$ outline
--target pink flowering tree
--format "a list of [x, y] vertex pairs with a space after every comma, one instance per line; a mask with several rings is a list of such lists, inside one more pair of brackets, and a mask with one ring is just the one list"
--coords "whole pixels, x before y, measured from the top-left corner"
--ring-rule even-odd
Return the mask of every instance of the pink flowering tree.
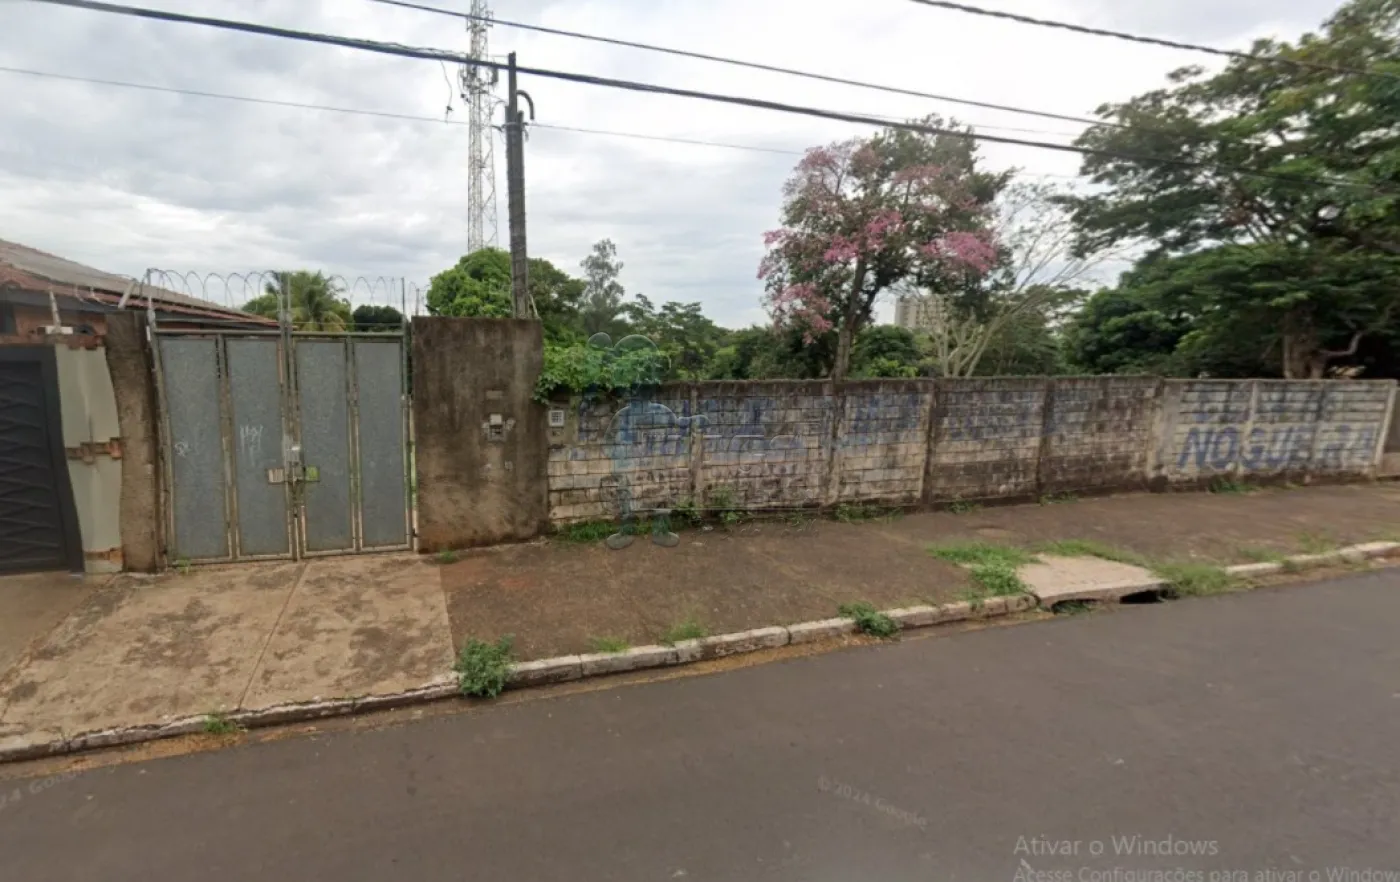
[[[765, 234], [766, 253], [758, 272], [766, 287], [766, 307], [778, 327], [801, 329], [808, 344], [835, 330], [838, 348], [830, 376], [839, 381], [847, 375], [854, 336], [871, 318], [876, 299], [893, 286], [908, 282], [924, 289], [965, 288], [990, 272], [1000, 261], [992, 205], [1008, 176], [977, 171], [974, 145], [971, 139], [888, 130], [868, 139], [856, 139], [809, 150], [783, 187], [783, 227]], [[930, 117], [929, 125], [942, 125], [939, 119]]]

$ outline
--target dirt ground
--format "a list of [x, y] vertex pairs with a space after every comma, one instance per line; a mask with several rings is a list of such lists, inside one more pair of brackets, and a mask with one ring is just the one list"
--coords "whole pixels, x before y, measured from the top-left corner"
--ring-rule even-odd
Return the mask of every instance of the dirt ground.
[[692, 619], [712, 634], [835, 616], [839, 604], [864, 600], [881, 608], [957, 599], [969, 589], [965, 571], [928, 556], [927, 547], [936, 542], [975, 540], [1021, 545], [1068, 539], [1092, 540], [1163, 560], [1241, 564], [1271, 553], [1315, 552], [1345, 544], [1380, 539], [1400, 540], [1400, 484], [1262, 490], [1238, 494], [1137, 494], [1034, 505], [991, 507], [964, 513], [926, 512], [854, 524], [821, 520], [795, 526], [783, 520], [752, 522], [733, 529], [685, 530], [676, 549], [660, 548], [641, 537], [629, 548], [612, 552], [599, 543], [580, 545], [558, 539], [474, 552], [441, 570], [454, 643], [514, 635], [516, 656], [527, 659], [590, 651], [593, 639], [607, 638], [637, 645], [657, 642], [674, 625]]

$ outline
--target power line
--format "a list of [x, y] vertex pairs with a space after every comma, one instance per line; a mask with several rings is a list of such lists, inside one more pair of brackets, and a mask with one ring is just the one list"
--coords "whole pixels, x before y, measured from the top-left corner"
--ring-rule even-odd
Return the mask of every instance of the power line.
[[[885, 85], [680, 49], [500, 19], [490, 18], [492, 24], [511, 28], [648, 51], [849, 86], [1011, 113], [1034, 116], [1084, 125], [1123, 129], [1147, 130], [1139, 126], [1130, 126], [1101, 120], [956, 97]], [[468, 20], [476, 18], [470, 14], [405, 0], [370, 0], [382, 4]], [[1161, 130], [1161, 134], [1189, 137], [1183, 133]]]
[[[755, 98], [736, 96], [555, 70], [515, 66], [518, 74], [636, 92], [692, 99], [939, 136], [945, 136], [1058, 151], [1118, 160], [1143, 162], [1197, 169], [1213, 169], [1290, 183], [1329, 187], [1339, 186], [1379, 191], [1365, 184], [1281, 174], [1224, 164], [1209, 164], [1171, 157], [1152, 157], [1088, 147], [968, 132], [910, 122], [890, 122], [871, 116]], [[89, 0], [31, 0], [40, 3], [98, 11], [155, 20], [196, 25], [354, 49], [391, 56], [468, 64], [504, 70], [507, 65], [450, 51], [280, 28], [262, 24], [196, 16]]]
[[1284, 58], [1271, 58], [1240, 51], [1220, 48], [1085, 26], [1056, 20], [1044, 19], [944, 0], [911, 0], [923, 5], [981, 16], [1013, 21], [1024, 24], [1177, 49], [1205, 53], [1223, 57], [1267, 63], [1283, 64], [1337, 74], [1378, 77], [1400, 81], [1400, 75], [1372, 69], [1351, 68]]
[[[88, 77], [0, 65], [0, 72], [26, 75], [89, 84], [127, 88], [153, 92], [291, 108], [323, 111], [463, 127], [470, 126], [469, 122], [430, 116], [255, 97], [109, 79]], [[801, 156], [805, 150], [767, 147], [670, 136], [575, 127], [534, 122], [529, 127], [578, 133], [750, 151]], [[1027, 131], [1045, 134], [1069, 134], [991, 126], [978, 125], [974, 127], [1013, 131]], [[895, 117], [881, 117], [896, 122]]]

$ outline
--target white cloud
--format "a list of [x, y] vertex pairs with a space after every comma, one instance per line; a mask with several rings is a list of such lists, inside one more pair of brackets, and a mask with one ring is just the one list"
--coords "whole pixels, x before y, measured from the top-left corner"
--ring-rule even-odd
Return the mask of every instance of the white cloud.
[[[139, 274], [147, 267], [226, 272], [299, 266], [419, 282], [454, 262], [466, 243], [466, 127], [264, 106], [60, 81], [0, 72], [0, 235], [116, 272]], [[1099, 105], [1159, 85], [1166, 70], [1209, 57], [995, 21], [894, 0], [856, 6], [819, 0], [621, 0], [498, 2], [497, 16], [926, 91], [1083, 116]], [[739, 325], [762, 320], [756, 270], [763, 230], [776, 226], [780, 186], [796, 157], [535, 129], [526, 148], [530, 250], [573, 272], [593, 241], [612, 237], [626, 265], [623, 282], [655, 300], [699, 300], [720, 323]], [[0, 65], [263, 98], [441, 117], [450, 92], [438, 64], [10, 1], [0, 31]], [[987, 132], [1068, 142], [1074, 124], [969, 108], [498, 27], [492, 31], [493, 52], [518, 51], [521, 64], [899, 117], [935, 111], [979, 124], [1054, 133]], [[536, 99], [540, 123], [795, 149], [867, 132], [856, 126], [709, 103], [615, 91], [525, 76], [520, 84]], [[1293, 36], [1319, 23], [1335, 4], [1321, 0], [1131, 3], [1102, 0], [986, 0], [997, 8], [1240, 48], [1259, 35]], [[462, 51], [467, 41], [462, 22], [361, 0], [274, 3], [269, 0], [149, 0], [161, 8]], [[992, 166], [1019, 166], [1031, 173], [1074, 174], [1078, 161], [1071, 155], [989, 144], [983, 154]], [[500, 239], [505, 242], [504, 148], [497, 144]], [[466, 0], [427, 0], [463, 9]]]

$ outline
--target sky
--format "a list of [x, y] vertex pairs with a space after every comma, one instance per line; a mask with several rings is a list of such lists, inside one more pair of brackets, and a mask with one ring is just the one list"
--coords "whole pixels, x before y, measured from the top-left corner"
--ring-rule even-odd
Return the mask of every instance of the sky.
[[[467, 247], [467, 108], [448, 81], [457, 72], [438, 63], [13, 0], [0, 0], [0, 68], [426, 117], [418, 121], [272, 106], [70, 81], [0, 70], [0, 237], [137, 278], [150, 268], [188, 274], [168, 285], [221, 302], [242, 301], [244, 289], [197, 276], [302, 268], [375, 281], [354, 286], [355, 302], [396, 302], [398, 278], [411, 293], [458, 260]], [[720, 325], [739, 327], [766, 321], [757, 274], [764, 231], [777, 227], [782, 185], [803, 149], [872, 132], [870, 127], [522, 76], [543, 125], [712, 141], [764, 150], [685, 145], [532, 126], [526, 148], [528, 252], [575, 274], [594, 241], [610, 238], [624, 263], [622, 284], [654, 301], [697, 301]], [[493, 0], [496, 18], [619, 38], [953, 96], [1079, 116], [1163, 84], [1165, 73], [1186, 64], [1213, 64], [1211, 56], [1039, 28], [892, 0]], [[1072, 123], [967, 107], [496, 26], [490, 32], [492, 55], [517, 52], [519, 64], [901, 118], [940, 113], [993, 134], [1069, 143], [1080, 128]], [[1241, 50], [1261, 36], [1293, 38], [1319, 25], [1339, 4], [1331, 0], [980, 0], [984, 7]], [[462, 20], [360, 0], [130, 0], [132, 5], [465, 52], [468, 38]], [[980, 152], [987, 165], [1072, 187], [1079, 160], [1073, 154], [988, 144]], [[508, 243], [504, 144], [495, 134], [499, 244]], [[465, 11], [470, 0], [419, 0], [428, 5]]]

